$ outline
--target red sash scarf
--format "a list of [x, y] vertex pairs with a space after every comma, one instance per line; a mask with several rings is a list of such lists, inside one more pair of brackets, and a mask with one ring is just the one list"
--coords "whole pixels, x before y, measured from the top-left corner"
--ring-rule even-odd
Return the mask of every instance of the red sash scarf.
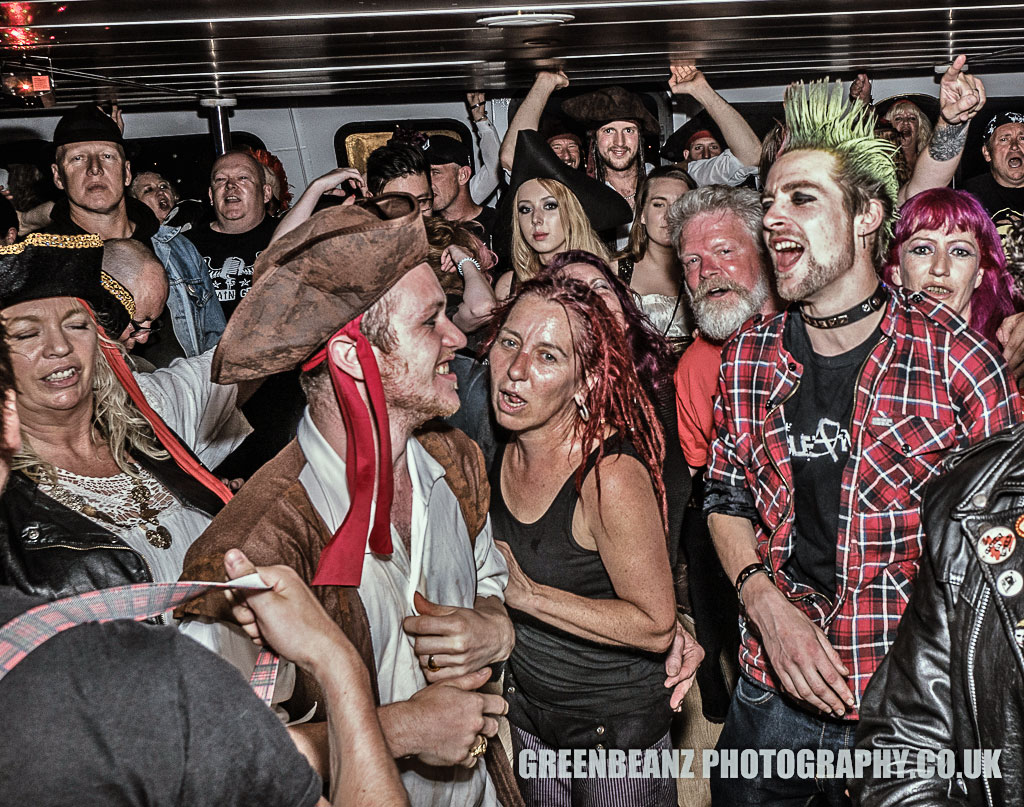
[[[344, 335], [354, 340], [358, 361], [363, 371], [370, 407], [363, 402], [354, 379], [328, 360], [327, 345], [303, 364], [301, 370], [308, 372], [327, 360], [333, 387], [347, 435], [346, 478], [351, 504], [344, 520], [322, 552], [312, 585], [359, 586], [366, 546], [378, 554], [392, 554], [390, 515], [393, 493], [393, 469], [388, 414], [378, 366], [369, 342], [359, 329], [362, 315], [347, 324], [332, 336]], [[374, 499], [374, 487], [377, 491], [372, 528], [370, 518]], [[379, 442], [379, 455], [374, 444], [374, 426]]]
[[[120, 383], [153, 430], [159, 442], [181, 469], [198, 481], [226, 504], [232, 498], [232, 494], [226, 486], [197, 460], [179, 441], [177, 437], [152, 408], [146, 399], [119, 349], [115, 346], [108, 344], [101, 338], [99, 344], [108, 363]], [[87, 302], [79, 299], [96, 322], [95, 316]], [[97, 323], [97, 328], [102, 333], [101, 326]]]

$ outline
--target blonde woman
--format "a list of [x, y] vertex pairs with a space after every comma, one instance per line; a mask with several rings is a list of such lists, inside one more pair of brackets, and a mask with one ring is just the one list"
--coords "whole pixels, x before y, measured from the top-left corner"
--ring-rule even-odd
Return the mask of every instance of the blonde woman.
[[612, 229], [629, 221], [632, 214], [626, 201], [614, 190], [563, 163], [539, 134], [531, 130], [521, 130], [518, 135], [510, 188], [505, 197], [514, 203], [504, 205], [502, 217], [511, 234], [510, 254], [512, 269], [500, 277], [495, 288], [499, 300], [507, 298], [516, 287], [537, 275], [555, 255], [568, 250], [585, 250], [609, 262], [609, 253], [598, 233]]
[[61, 236], [34, 234], [20, 244], [0, 248], [0, 315], [6, 328], [17, 389], [16, 405], [22, 425], [22, 450], [13, 457], [13, 473], [0, 505], [0, 523], [6, 532], [6, 550], [0, 554], [0, 582], [49, 599], [129, 583], [177, 580], [186, 551], [232, 494], [202, 464], [215, 465], [245, 438], [248, 428], [237, 409], [238, 388], [209, 382], [212, 351], [151, 374], [132, 374], [119, 347], [106, 333], [119, 334], [134, 317], [134, 301], [124, 288], [101, 272], [103, 244], [96, 236]]

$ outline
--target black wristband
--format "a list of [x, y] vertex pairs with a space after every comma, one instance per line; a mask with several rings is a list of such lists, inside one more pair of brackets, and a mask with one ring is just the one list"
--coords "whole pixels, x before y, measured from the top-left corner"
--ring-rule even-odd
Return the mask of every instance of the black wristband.
[[762, 562], [757, 562], [744, 567], [737, 576], [735, 583], [735, 588], [738, 598], [742, 605], [741, 591], [743, 586], [750, 577], [757, 573], [762, 572], [771, 577], [770, 571], [766, 564]]

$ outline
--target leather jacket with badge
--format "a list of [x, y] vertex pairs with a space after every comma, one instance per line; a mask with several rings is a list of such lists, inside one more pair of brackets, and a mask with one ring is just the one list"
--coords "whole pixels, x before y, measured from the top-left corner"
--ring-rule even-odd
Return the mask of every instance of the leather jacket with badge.
[[[152, 574], [145, 559], [117, 536], [96, 522], [61, 504], [41, 491], [34, 481], [19, 472], [13, 472], [0, 500], [0, 585], [12, 586], [27, 594], [53, 599], [102, 588], [153, 581]], [[172, 460], [155, 461], [140, 455], [136, 460], [152, 473], [177, 497], [189, 506], [212, 515], [219, 511], [222, 503], [201, 485], [178, 468]]]
[[[948, 458], [947, 471], [927, 487], [922, 507], [927, 539], [919, 577], [893, 647], [871, 681], [862, 705], [857, 748], [909, 750], [910, 769], [916, 770], [920, 752], [952, 751], [957, 773], [953, 776], [867, 778], [850, 784], [861, 805], [902, 805], [946, 804], [995, 805], [1017, 803], [1024, 781], [1024, 588], [1024, 425], [1018, 425]], [[998, 751], [998, 774], [979, 776], [974, 768], [985, 751]]]

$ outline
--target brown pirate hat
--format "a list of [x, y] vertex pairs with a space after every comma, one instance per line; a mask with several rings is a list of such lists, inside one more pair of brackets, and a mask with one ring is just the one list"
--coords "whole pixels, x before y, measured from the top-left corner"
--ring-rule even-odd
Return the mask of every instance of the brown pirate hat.
[[426, 260], [428, 245], [423, 222], [414, 198], [406, 194], [387, 194], [349, 206], [327, 208], [278, 239], [259, 256], [254, 268], [254, 285], [233, 313], [216, 350], [212, 368], [213, 379], [220, 384], [260, 378], [297, 367], [327, 342], [340, 328], [363, 313], [408, 271]]
[[660, 134], [660, 127], [657, 119], [646, 106], [639, 95], [620, 86], [612, 86], [580, 95], [562, 102], [562, 112], [593, 130], [614, 120], [634, 120], [639, 123], [645, 136], [657, 138]]

